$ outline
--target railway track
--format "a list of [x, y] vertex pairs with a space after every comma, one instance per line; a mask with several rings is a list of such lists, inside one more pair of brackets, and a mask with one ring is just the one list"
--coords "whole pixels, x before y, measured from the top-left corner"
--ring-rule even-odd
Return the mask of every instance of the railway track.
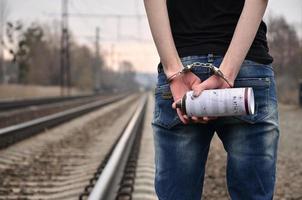
[[[8, 147], [0, 151], [0, 199], [115, 199], [125, 199], [129, 198], [146, 200], [155, 198], [153, 187], [154, 166], [152, 154], [153, 147], [150, 130], [150, 112], [153, 106], [148, 103], [148, 123], [144, 120], [147, 98], [145, 94], [140, 98], [134, 95], [107, 105], [96, 111], [44, 132], [31, 138]], [[141, 135], [146, 130], [150, 131], [147, 136]], [[144, 144], [144, 150], [140, 149], [140, 144]], [[99, 196], [99, 191], [103, 191], [103, 196]], [[105, 185], [100, 187], [100, 183]]]
[[117, 96], [100, 100], [73, 108], [42, 117], [29, 121], [24, 122], [19, 124], [10, 126], [0, 129], [0, 148], [8, 147], [7, 146], [23, 139], [31, 136], [47, 128], [49, 128], [79, 116], [96, 109], [100, 107], [121, 99], [125, 95], [119, 95]]
[[80, 99], [94, 97], [97, 95], [76, 95], [78, 96], [59, 97], [38, 98], [31, 99], [13, 100], [1, 100], [0, 103], [0, 110], [1, 112], [15, 109], [22, 108], [30, 106], [35, 106], [48, 104], [61, 102]]
[[[142, 130], [142, 124], [144, 117], [147, 98], [148, 97], [144, 96], [139, 103], [137, 108], [134, 114], [123, 133], [110, 154], [110, 157], [106, 163], [101, 169], [101, 172], [95, 174], [98, 178], [95, 183], [92, 191], [90, 192], [88, 199], [92, 200], [103, 199], [125, 199], [125, 197], [131, 198], [133, 190], [135, 175], [137, 161], [137, 157], [139, 149]], [[89, 193], [86, 189], [85, 194]], [[83, 199], [83, 194], [80, 198]]]
[[[1, 110], [1, 102], [0, 105], [0, 128], [2, 128], [13, 125], [39, 118], [48, 115], [65, 110], [96, 101], [105, 99], [109, 97], [113, 97], [115, 95], [93, 95], [89, 96], [86, 96], [58, 98], [44, 99], [38, 100], [40, 99], [28, 100], [30, 104], [23, 103], [23, 100], [19, 103], [24, 104], [21, 108], [17, 102], [18, 107], [9, 107], [12, 109], [7, 109]], [[9, 103], [15, 104], [16, 102], [6, 102]], [[34, 102], [38, 102], [35, 105]]]

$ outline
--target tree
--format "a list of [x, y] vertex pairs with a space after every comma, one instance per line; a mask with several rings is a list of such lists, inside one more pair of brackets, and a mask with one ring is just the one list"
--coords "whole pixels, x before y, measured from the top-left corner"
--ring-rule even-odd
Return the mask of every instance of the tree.
[[85, 46], [79, 46], [75, 44], [72, 44], [71, 58], [72, 62], [72, 68], [71, 72], [72, 76], [72, 85], [76, 85], [78, 87], [82, 89], [92, 89], [93, 86], [92, 77], [93, 76], [91, 67], [94, 63], [94, 56], [90, 49]]
[[302, 49], [301, 40], [298, 36], [295, 26], [290, 24], [282, 17], [273, 17], [269, 19], [268, 28], [268, 41], [270, 49], [270, 52], [274, 58], [274, 69], [276, 77], [278, 90], [281, 95], [279, 96], [281, 101], [292, 102], [296, 102], [297, 96], [289, 93], [293, 91], [297, 91], [299, 78], [302, 78], [302, 62], [301, 57]]
[[268, 38], [271, 51], [274, 57], [274, 62], [277, 67], [277, 73], [283, 74], [284, 73], [288, 73], [290, 69], [292, 75], [297, 75], [296, 73], [292, 73], [300, 62], [299, 55], [300, 57], [299, 50], [301, 47], [299, 39], [297, 33], [296, 28], [292, 25], [288, 24], [284, 18], [285, 17], [278, 17], [274, 18], [271, 18], [269, 22], [269, 33]]
[[[27, 84], [50, 85], [54, 85], [59, 84], [59, 41], [55, 39], [59, 36], [50, 32], [50, 28], [46, 25], [43, 26], [36, 23], [32, 23], [29, 27], [25, 28], [21, 22], [19, 21], [13, 23], [9, 22], [7, 26], [7, 37], [9, 41], [7, 45], [13, 58], [13, 62], [17, 63], [18, 67], [18, 83]], [[44, 34], [47, 29], [47, 35]]]
[[123, 90], [135, 90], [138, 88], [137, 83], [135, 80], [135, 73], [134, 68], [132, 63], [128, 61], [122, 61], [119, 66], [119, 70], [118, 71], [120, 76], [119, 79], [119, 88], [121, 88]]
[[[13, 62], [17, 63], [19, 68], [18, 77], [19, 83], [29, 83], [29, 81], [36, 82], [35, 78], [36, 79], [42, 78], [39, 76], [34, 76], [36, 75], [30, 76], [29, 74], [30, 70], [29, 68], [37, 61], [33, 58], [38, 58], [37, 54], [43, 55], [44, 51], [47, 47], [46, 41], [43, 41], [43, 30], [38, 24], [33, 24], [24, 31], [23, 25], [19, 20], [15, 23], [10, 23], [12, 22], [7, 23], [7, 35], [9, 43], [10, 52], [13, 58]], [[36, 69], [31, 71], [33, 72], [39, 70]], [[46, 73], [46, 71], [43, 72]]]
[[18, 82], [23, 83], [24, 83], [26, 78], [26, 74], [28, 71], [27, 59], [28, 57], [28, 50], [26, 47], [26, 43], [22, 37], [22, 33], [21, 32], [23, 28], [23, 24], [19, 21], [18, 21], [14, 23], [8, 22], [7, 25], [6, 33], [7, 33], [8, 42], [6, 45], [9, 49], [9, 53], [12, 55], [14, 63], [18, 63]]
[[[10, 69], [12, 73], [18, 74], [18, 83], [25, 84], [48, 85], [59, 85], [60, 81], [60, 31], [54, 25], [33, 23], [26, 27], [19, 21], [13, 22], [8, 22], [6, 31], [7, 37], [7, 46], [13, 58], [13, 62], [17, 63], [18, 67], [18, 70]], [[71, 33], [70, 34], [70, 47], [71, 79], [72, 86], [80, 89], [92, 91], [93, 87], [93, 78], [94, 73], [100, 73], [100, 92], [125, 91], [138, 89], [135, 79], [135, 75], [132, 63], [125, 61], [121, 62], [119, 70], [116, 72], [107, 68], [103, 55], [97, 55], [87, 46], [77, 44]], [[94, 70], [97, 72], [92, 72], [92, 65], [98, 66], [99, 70]], [[97, 65], [96, 64], [96, 59], [98, 60]]]

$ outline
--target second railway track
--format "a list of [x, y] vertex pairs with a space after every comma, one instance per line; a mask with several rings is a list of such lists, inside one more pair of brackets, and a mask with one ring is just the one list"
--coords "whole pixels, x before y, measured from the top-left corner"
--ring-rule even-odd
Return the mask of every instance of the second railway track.
[[[79, 106], [83, 105], [97, 101], [104, 100], [115, 96], [117, 95], [89, 95], [91, 96], [68, 97], [62, 98], [39, 99], [25, 100], [25, 102], [21, 101], [4, 102], [0, 102], [0, 128], [2, 128], [20, 123], [31, 120], [43, 117], [44, 116], [52, 114], [73, 108]], [[8, 107], [5, 107], [7, 103]], [[17, 105], [14, 107], [15, 103]]]
[[46, 129], [67, 121], [84, 114], [94, 110], [102, 106], [104, 106], [120, 99], [126, 95], [119, 95], [109, 98], [105, 98], [101, 100], [96, 100], [93, 102], [78, 106], [74, 108], [69, 109], [49, 115], [28, 121], [18, 124], [10, 126], [0, 129], [0, 148], [3, 148], [9, 145], [31, 136], [42, 130]]
[[5, 111], [10, 110], [27, 107], [30, 106], [34, 106], [48, 104], [61, 102], [73, 100], [77, 100], [79, 99], [95, 97], [95, 95], [82, 95], [80, 96], [76, 96], [58, 97], [38, 98], [30, 99], [12, 100], [1, 100], [0, 103], [0, 111]]

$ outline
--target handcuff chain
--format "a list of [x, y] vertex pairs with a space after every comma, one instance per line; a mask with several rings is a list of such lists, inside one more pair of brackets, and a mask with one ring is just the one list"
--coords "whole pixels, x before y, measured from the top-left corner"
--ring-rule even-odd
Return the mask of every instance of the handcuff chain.
[[[211, 63], [204, 63], [198, 62], [194, 62], [194, 63], [186, 65], [179, 73], [179, 75], [187, 72], [191, 71], [193, 67], [197, 67], [201, 66], [204, 67], [208, 67], [213, 75], [219, 76], [220, 77], [228, 84], [231, 89], [232, 87], [232, 86], [228, 80], [224, 75], [220, 69], [215, 66]], [[171, 77], [167, 80], [169, 80], [170, 83], [174, 77]], [[175, 75], [177, 76], [176, 73]]]
[[184, 66], [182, 70], [173, 74], [169, 77], [167, 77], [167, 81], [170, 83], [173, 79], [180, 75], [191, 71], [193, 67], [197, 67], [201, 66], [205, 67], [209, 67], [212, 72], [213, 72], [213, 67], [216, 67], [213, 64], [209, 63], [194, 62], [194, 63], [186, 65], [187, 66]]
[[194, 67], [200, 67], [198, 66], [209, 67], [213, 65], [214, 64], [208, 63], [194, 62], [194, 63], [186, 65], [185, 68], [192, 69]]

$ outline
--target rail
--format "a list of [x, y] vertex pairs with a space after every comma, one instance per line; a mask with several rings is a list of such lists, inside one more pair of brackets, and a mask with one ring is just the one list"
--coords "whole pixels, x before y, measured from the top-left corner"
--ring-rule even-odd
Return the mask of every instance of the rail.
[[143, 121], [147, 100], [147, 96], [145, 94], [141, 99], [137, 108], [134, 114], [129, 123], [115, 147], [106, 165], [98, 179], [88, 198], [90, 200], [106, 200], [115, 199], [115, 195], [117, 194], [119, 187], [119, 183], [122, 177], [124, 169], [134, 142], [138, 132], [140, 126]]

